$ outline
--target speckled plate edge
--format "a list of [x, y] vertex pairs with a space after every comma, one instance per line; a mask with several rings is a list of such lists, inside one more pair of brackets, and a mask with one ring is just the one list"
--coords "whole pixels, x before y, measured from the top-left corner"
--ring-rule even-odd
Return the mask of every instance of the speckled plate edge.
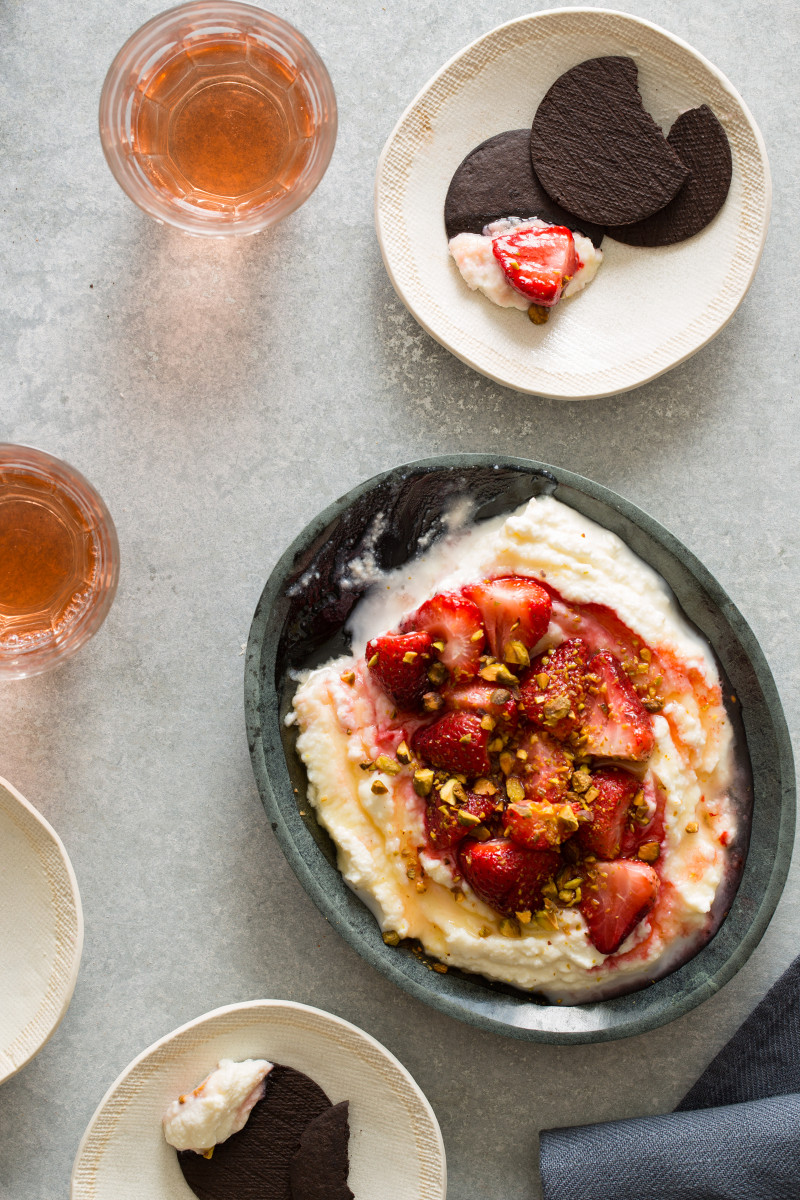
[[[47, 820], [7, 781], [0, 777], [3, 806], [32, 846], [49, 884], [55, 920], [55, 956], [45, 995], [37, 999], [35, 1012], [9, 1045], [0, 1045], [0, 1084], [15, 1075], [38, 1053], [54, 1033], [69, 1007], [79, 972], [84, 936], [84, 924], [78, 885], [74, 870], [62, 841]], [[31, 944], [31, 952], [36, 954], [40, 948], [34, 939]]]
[[348, 1054], [358, 1053], [407, 1108], [420, 1168], [420, 1200], [445, 1200], [447, 1180], [445, 1150], [436, 1115], [418, 1084], [394, 1055], [364, 1030], [324, 1010], [292, 1001], [263, 999], [222, 1006], [190, 1021], [162, 1037], [133, 1059], [107, 1090], [89, 1122], [76, 1152], [70, 1183], [70, 1200], [113, 1200], [97, 1189], [103, 1154], [117, 1134], [118, 1123], [134, 1096], [145, 1090], [158, 1069], [170, 1061], [173, 1044], [180, 1041], [179, 1054], [198, 1059], [196, 1071], [205, 1071], [203, 1041], [205, 1033], [212, 1040], [220, 1036], [236, 1037], [239, 1027], [263, 1021], [265, 1028], [277, 1018], [296, 1024], [305, 1041], [328, 1037], [340, 1044]]
[[[397, 294], [421, 326], [442, 345], [473, 369], [502, 385], [524, 393], [567, 400], [587, 400], [616, 395], [639, 387], [683, 362], [712, 340], [732, 318], [750, 287], [761, 258], [769, 224], [772, 188], [766, 147], [759, 128], [741, 96], [724, 74], [689, 44], [652, 22], [613, 9], [583, 7], [547, 10], [522, 16], [492, 29], [459, 51], [426, 83], [398, 120], [379, 157], [375, 181], [375, 225], [384, 265]], [[722, 288], [698, 318], [649, 353], [618, 367], [580, 373], [543, 371], [536, 365], [511, 360], [495, 347], [476, 347], [474, 339], [442, 306], [426, 286], [416, 268], [412, 242], [404, 220], [402, 198], [417, 148], [435, 135], [435, 116], [461, 84], [477, 75], [491, 57], [493, 44], [512, 40], [546, 21], [561, 18], [567, 23], [582, 19], [606, 19], [621, 28], [638, 31], [641, 40], [664, 39], [673, 53], [709, 74], [716, 88], [741, 111], [748, 144], [740, 148], [748, 197], [747, 216], [740, 220], [738, 250]], [[476, 126], [475, 145], [495, 129], [482, 133]]]
[[[531, 460], [492, 455], [466, 454], [412, 461], [370, 478], [335, 501], [306, 526], [275, 564], [256, 608], [247, 645], [244, 686], [247, 734], [254, 774], [274, 834], [303, 887], [334, 928], [369, 963], [412, 996], [450, 1016], [495, 1033], [524, 1040], [562, 1045], [614, 1040], [644, 1033], [673, 1021], [715, 994], [735, 975], [759, 943], [779, 901], [790, 867], [796, 822], [795, 774], [791, 742], [779, 695], [762, 649], [741, 614], [711, 573], [674, 535], [641, 509], [604, 486], [558, 467]], [[732, 909], [746, 907], [747, 930], [733, 951], [719, 961], [722, 929], [690, 962], [645, 990], [607, 1001], [573, 1007], [542, 1006], [563, 1024], [557, 1030], [514, 1023], [514, 1009], [527, 1003], [523, 994], [480, 993], [463, 980], [451, 981], [449, 975], [429, 975], [413, 957], [401, 958], [383, 944], [376, 922], [323, 855], [302, 820], [287, 769], [279, 727], [279, 695], [261, 683], [275, 675], [277, 633], [265, 638], [273, 609], [298, 556], [360, 497], [394, 475], [433, 469], [467, 470], [471, 467], [500, 468], [548, 476], [566, 491], [572, 490], [608, 508], [634, 527], [667, 558], [676, 561], [698, 587], [702, 602], [719, 613], [736, 638], [763, 694], [763, 705], [777, 752], [777, 761], [755, 761], [748, 731], [748, 746], [756, 780], [757, 805], [759, 771], [775, 779], [772, 791], [779, 799], [779, 818], [767, 868], [768, 877], [754, 904], [746, 892], [755, 869], [752, 847]], [[647, 998], [658, 989], [682, 986], [682, 973], [694, 964], [708, 962], [711, 968], [702, 980], [667, 1000], [660, 1012], [648, 1008]], [[591, 1010], [600, 1012], [597, 1025], [589, 1029], [574, 1015]], [[491, 996], [496, 1014], [479, 1010]], [[613, 1015], [622, 1009], [627, 1015], [616, 1024]], [[649, 562], [642, 545], [631, 547]], [[474, 1005], [470, 993], [479, 995]]]

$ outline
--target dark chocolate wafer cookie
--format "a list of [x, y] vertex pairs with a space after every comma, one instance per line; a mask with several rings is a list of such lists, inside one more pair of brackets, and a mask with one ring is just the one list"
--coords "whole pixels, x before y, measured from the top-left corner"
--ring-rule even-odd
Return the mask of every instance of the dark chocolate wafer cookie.
[[719, 212], [728, 194], [732, 173], [732, 156], [727, 136], [721, 124], [708, 106], [703, 105], [680, 115], [671, 128], [667, 140], [690, 171], [690, 176], [674, 198], [665, 207], [644, 220], [628, 225], [607, 228], [608, 235], [629, 245], [652, 247], [678, 243], [701, 231]]
[[349, 1136], [348, 1101], [343, 1101], [322, 1113], [307, 1125], [302, 1135], [299, 1148], [290, 1165], [290, 1178], [293, 1200], [355, 1200], [347, 1182], [349, 1170], [348, 1149]]
[[535, 217], [586, 234], [597, 247], [601, 244], [604, 233], [602, 228], [567, 211], [551, 199], [536, 177], [531, 162], [529, 128], [502, 132], [486, 140], [468, 154], [454, 173], [447, 192], [444, 211], [447, 239], [463, 232], [481, 233], [484, 227], [496, 220], [512, 216], [523, 218]]
[[585, 220], [606, 225], [621, 225], [641, 220], [667, 205], [688, 177], [688, 170], [644, 107], [637, 85], [638, 69], [633, 59], [620, 56], [605, 56], [584, 61], [561, 75], [550, 88], [540, 104], [533, 121], [530, 144], [533, 167], [543, 187], [558, 203]]
[[253, 1108], [243, 1129], [215, 1147], [209, 1160], [193, 1151], [179, 1151], [178, 1160], [186, 1182], [200, 1200], [292, 1200], [289, 1166], [300, 1148], [303, 1134], [310, 1122], [331, 1108], [331, 1102], [320, 1087], [306, 1075], [289, 1067], [276, 1064], [265, 1080], [265, 1095]]

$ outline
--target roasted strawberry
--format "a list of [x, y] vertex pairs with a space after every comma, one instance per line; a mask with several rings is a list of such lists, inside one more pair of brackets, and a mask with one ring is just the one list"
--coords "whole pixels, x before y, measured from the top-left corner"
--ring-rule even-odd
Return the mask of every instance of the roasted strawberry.
[[561, 297], [563, 289], [579, 267], [572, 233], [565, 227], [549, 226], [541, 229], [529, 229], [505, 234], [493, 239], [493, 252], [511, 286], [531, 299], [533, 303], [546, 307], [554, 306]]
[[[569, 787], [572, 765], [559, 744], [554, 738], [542, 731], [532, 733], [520, 743], [518, 754], [519, 763], [514, 772], [521, 777], [525, 790], [526, 800], [543, 801], [554, 804], [562, 800]], [[526, 757], [521, 758], [520, 753]]]
[[490, 768], [487, 747], [491, 734], [481, 726], [481, 717], [469, 712], [449, 712], [430, 725], [420, 729], [413, 735], [412, 744], [415, 753], [436, 768], [470, 776], [486, 774]]
[[465, 711], [472, 712], [480, 716], [490, 716], [495, 722], [498, 733], [512, 733], [516, 730], [518, 718], [516, 701], [509, 690], [495, 684], [485, 683], [480, 679], [443, 690], [443, 695], [446, 707], [453, 711]]
[[612, 862], [597, 862], [585, 883], [580, 909], [587, 923], [590, 940], [603, 955], [614, 954], [638, 924], [652, 909], [658, 897], [660, 882], [656, 871], [645, 862], [620, 859]]
[[588, 648], [582, 640], [576, 638], [564, 642], [534, 661], [529, 672], [521, 679], [519, 704], [523, 713], [529, 720], [548, 731], [560, 740], [564, 740], [580, 726], [586, 688], [585, 677], [589, 653]]
[[581, 745], [585, 753], [597, 756], [642, 761], [651, 755], [655, 742], [652, 719], [618, 660], [608, 650], [601, 650], [590, 660], [588, 671], [598, 682], [591, 681], [581, 722], [583, 739]]
[[520, 663], [518, 651], [511, 643], [520, 643], [526, 652], [531, 650], [547, 632], [552, 605], [549, 593], [535, 581], [522, 575], [487, 580], [464, 589], [465, 593], [479, 608], [485, 627], [491, 653], [500, 661]]
[[517, 844], [532, 849], [545, 849], [558, 847], [578, 830], [581, 807], [578, 803], [555, 804], [544, 801], [523, 801], [510, 804], [504, 813], [503, 820], [505, 833]]
[[648, 861], [656, 861], [660, 856], [660, 850], [664, 835], [666, 792], [662, 784], [652, 773], [648, 773], [640, 790], [635, 796], [631, 812], [631, 818], [624, 832], [621, 847], [621, 856], [628, 858], [642, 857]]
[[464, 877], [479, 897], [503, 915], [510, 916], [517, 912], [534, 911], [542, 908], [542, 888], [552, 880], [561, 863], [560, 855], [550, 850], [527, 850], [506, 839], [493, 839], [483, 842], [465, 838], [459, 850], [459, 861]]
[[440, 655], [441, 661], [447, 668], [454, 682], [470, 680], [477, 674], [485, 644], [485, 635], [480, 611], [472, 601], [457, 592], [437, 593], [403, 622], [403, 631], [418, 630], [428, 633], [433, 640], [445, 643]]
[[427, 672], [432, 660], [432, 638], [422, 631], [398, 635], [386, 634], [372, 640], [367, 645], [365, 655], [370, 673], [400, 708], [415, 709], [421, 701], [423, 693], [429, 688]]
[[497, 802], [496, 797], [467, 792], [465, 801], [455, 806], [435, 802], [439, 799], [438, 794], [434, 793], [426, 809], [425, 822], [428, 839], [435, 850], [448, 849], [456, 845], [471, 833], [476, 826], [476, 819], [482, 823], [494, 814]]
[[584, 850], [608, 860], [617, 858], [620, 853], [622, 841], [631, 811], [631, 803], [640, 789], [640, 782], [628, 772], [617, 768], [600, 768], [593, 772], [591, 788], [585, 793], [587, 800], [592, 800], [589, 806], [591, 821], [581, 825], [578, 838]]

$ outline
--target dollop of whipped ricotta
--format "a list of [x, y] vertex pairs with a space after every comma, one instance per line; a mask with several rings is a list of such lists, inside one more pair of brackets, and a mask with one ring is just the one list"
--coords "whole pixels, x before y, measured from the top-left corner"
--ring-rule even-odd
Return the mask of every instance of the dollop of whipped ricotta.
[[[508, 281], [493, 251], [493, 239], [510, 231], [521, 232], [527, 229], [545, 229], [550, 224], [537, 218], [525, 219], [512, 217], [491, 223], [485, 227], [482, 234], [462, 233], [449, 240], [448, 249], [470, 290], [478, 290], [493, 303], [499, 306], [527, 310], [533, 301], [515, 289]], [[590, 239], [577, 231], [573, 231], [576, 254], [580, 265], [562, 293], [562, 299], [574, 296], [593, 280], [602, 261], [603, 255]]]
[[[574, 1004], [637, 986], [680, 965], [712, 931], [710, 912], [728, 862], [728, 846], [737, 828], [730, 795], [734, 777], [733, 737], [711, 648], [687, 622], [663, 579], [615, 535], [553, 498], [537, 497], [515, 513], [450, 533], [410, 563], [383, 577], [355, 608], [350, 624], [354, 653], [303, 675], [287, 720], [299, 725], [298, 749], [309, 779], [308, 799], [338, 848], [338, 866], [348, 884], [372, 911], [390, 942], [412, 937], [441, 962]], [[658, 903], [615, 954], [606, 957], [592, 945], [584, 917], [575, 907], [562, 910], [557, 929], [542, 929], [534, 920], [507, 936], [502, 919], [459, 878], [451, 858], [433, 852], [425, 833], [425, 807], [403, 772], [363, 770], [384, 755], [392, 755], [407, 736], [388, 697], [375, 684], [363, 660], [366, 641], [398, 626], [402, 618], [438, 591], [454, 590], [483, 578], [512, 574], [544, 580], [569, 604], [609, 608], [650, 651], [664, 705], [652, 719], [656, 745], [647, 766], [664, 791], [664, 836], [657, 868], [662, 883]], [[572, 634], [551, 626], [537, 651]]]
[[180, 1096], [167, 1107], [162, 1120], [164, 1135], [167, 1142], [178, 1150], [207, 1154], [216, 1145], [226, 1140], [244, 1127], [254, 1106], [265, 1094], [265, 1078], [274, 1066], [266, 1060], [253, 1060], [235, 1061], [224, 1058], [213, 1071], [192, 1091]]

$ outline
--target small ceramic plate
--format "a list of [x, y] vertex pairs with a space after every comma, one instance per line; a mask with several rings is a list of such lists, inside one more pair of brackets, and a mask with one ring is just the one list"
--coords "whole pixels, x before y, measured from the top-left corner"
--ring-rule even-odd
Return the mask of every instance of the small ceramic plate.
[[[358, 953], [399, 986], [440, 1011], [493, 1032], [528, 1040], [561, 1044], [602, 1041], [644, 1033], [687, 1012], [730, 980], [759, 942], [780, 896], [790, 863], [795, 824], [794, 776], [790, 738], [771, 672], [750, 629], [722, 588], [691, 552], [649, 515], [603, 486], [562, 469], [522, 459], [462, 454], [407, 463], [364, 482], [323, 511], [301, 532], [273, 569], [255, 612], [248, 645], [245, 676], [245, 709], [253, 769], [272, 828], [297, 877], [326, 917]], [[540, 493], [551, 495], [619, 536], [667, 582], [684, 613], [714, 648], [723, 680], [743, 778], [752, 773], [752, 818], [748, 852], [746, 833], [749, 812], [742, 812], [742, 853], [748, 853], [739, 886], [718, 932], [692, 959], [643, 990], [575, 1006], [550, 1004], [536, 995], [453, 968], [437, 974], [412, 945], [386, 946], [374, 917], [347, 885], [337, 868], [334, 844], [305, 800], [309, 781], [296, 750], [297, 727], [285, 724], [296, 686], [296, 671], [350, 651], [346, 620], [369, 583], [353, 584], [350, 564], [366, 557], [381, 571], [400, 567], [445, 530], [449, 506], [466, 496], [473, 502], [475, 522], [512, 511]], [[351, 581], [346, 589], [337, 582], [346, 575]]]
[[305, 1072], [321, 1086], [333, 1103], [350, 1100], [350, 1186], [357, 1200], [444, 1200], [446, 1189], [445, 1154], [438, 1123], [428, 1101], [404, 1067], [372, 1037], [346, 1021], [317, 1009], [288, 1001], [258, 1000], [217, 1009], [192, 1021], [164, 1037], [136, 1058], [109, 1089], [91, 1120], [77, 1152], [71, 1180], [71, 1200], [193, 1200], [193, 1194], [183, 1178], [175, 1151], [164, 1140], [160, 1119], [170, 1101], [195, 1086], [224, 1056], [237, 1060], [260, 1056]]
[[[465, 363], [501, 384], [522, 392], [572, 400], [596, 398], [633, 389], [682, 362], [713, 338], [733, 315], [752, 281], [761, 256], [769, 221], [771, 186], [765, 146], [755, 121], [731, 83], [710, 63], [683, 41], [642, 19], [605, 9], [572, 8], [535, 13], [500, 26], [463, 49], [429, 81], [399, 120], [379, 159], [375, 194], [376, 228], [386, 268], [397, 293], [422, 326]], [[733, 155], [733, 177], [728, 199], [716, 219], [698, 235], [678, 245], [655, 249], [633, 248], [606, 238], [603, 243], [604, 261], [593, 283], [575, 298], [560, 305], [545, 326], [533, 326], [522, 311], [501, 309], [467, 287], [448, 253], [443, 217], [445, 195], [454, 171], [469, 151], [493, 134], [530, 125], [541, 99], [561, 72], [586, 59], [603, 55], [628, 55], [636, 60], [644, 105], [666, 132], [681, 111], [707, 103], [726, 129]]]
[[48, 822], [6, 781], [0, 778], [0, 991], [0, 1084], [17, 1072], [41, 1049], [63, 1018], [72, 997], [79, 968], [83, 939], [83, 919], [76, 878], [63, 844]]

